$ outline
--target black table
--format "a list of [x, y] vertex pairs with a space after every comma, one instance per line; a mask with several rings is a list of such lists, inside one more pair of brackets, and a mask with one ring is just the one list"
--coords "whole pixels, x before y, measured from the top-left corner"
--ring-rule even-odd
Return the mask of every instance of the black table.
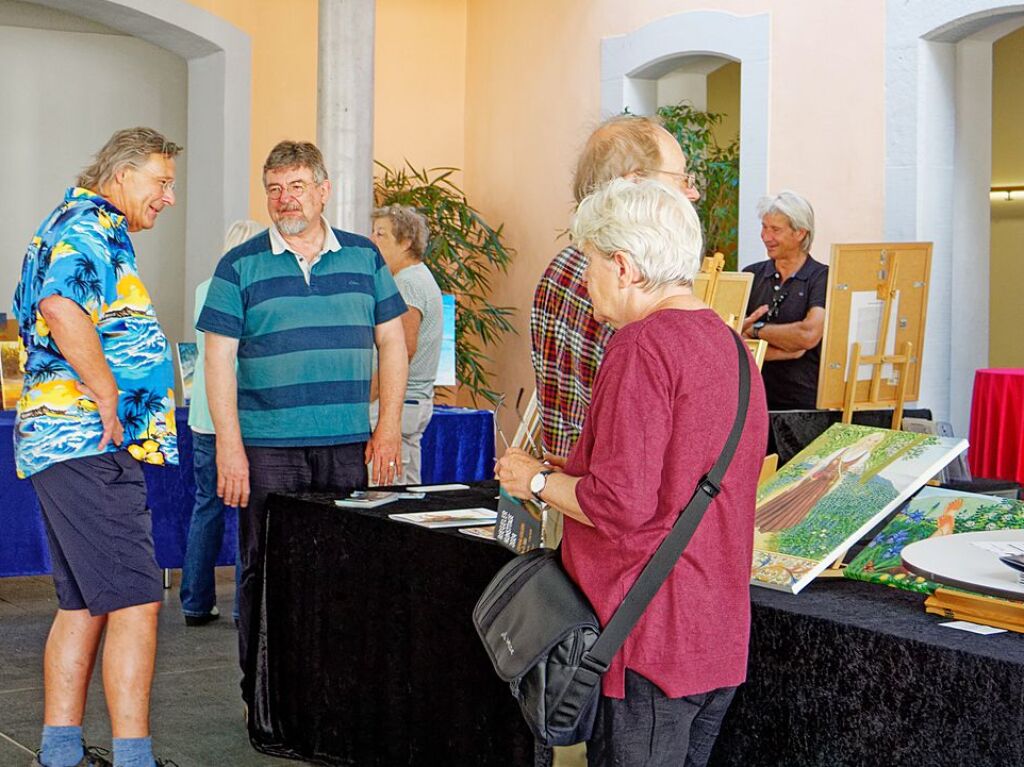
[[495, 544], [451, 530], [434, 531], [386, 519], [391, 512], [495, 505], [496, 485], [492, 481], [467, 492], [430, 494], [425, 501], [393, 503], [370, 510], [339, 509], [325, 496], [269, 497], [265, 560], [265, 599], [255, 673], [258, 685], [250, 718], [250, 737], [256, 749], [276, 755], [350, 765], [464, 765], [506, 767], [533, 764], [533, 740], [507, 687], [496, 676], [471, 623], [472, 606], [492, 576], [513, 555]]
[[[793, 456], [809, 444], [833, 424], [841, 422], [843, 412], [835, 410], [791, 410], [789, 411], [769, 411], [770, 423], [768, 453], [778, 453], [780, 467], [791, 460]], [[890, 429], [893, 410], [865, 410], [853, 412], [852, 419], [854, 424]], [[931, 420], [931, 411], [926, 409], [906, 409], [903, 416]]]
[[712, 767], [845, 766], [879, 764], [948, 767], [1024, 764], [1024, 636], [1012, 633], [980, 636], [938, 626], [944, 619], [924, 613], [922, 596], [873, 584], [840, 580], [818, 581], [796, 596], [752, 587], [753, 621], [748, 683], [741, 687], [727, 715], [711, 761]]

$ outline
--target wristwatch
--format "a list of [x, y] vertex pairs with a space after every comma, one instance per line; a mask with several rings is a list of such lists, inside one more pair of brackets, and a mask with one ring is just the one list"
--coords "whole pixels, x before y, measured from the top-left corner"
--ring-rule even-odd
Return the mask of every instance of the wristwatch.
[[762, 320], [753, 323], [752, 328], [752, 335], [754, 339], [759, 339], [761, 330], [767, 323]]
[[548, 475], [555, 473], [550, 469], [546, 469], [538, 472], [531, 479], [529, 485], [529, 489], [536, 500], [541, 503], [545, 503], [541, 497], [540, 494], [545, 489]]

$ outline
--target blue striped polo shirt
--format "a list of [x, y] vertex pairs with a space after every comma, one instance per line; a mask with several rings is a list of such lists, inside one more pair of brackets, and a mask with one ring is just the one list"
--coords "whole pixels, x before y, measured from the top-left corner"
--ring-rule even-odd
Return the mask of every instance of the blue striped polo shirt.
[[252, 446], [316, 446], [364, 442], [371, 436], [368, 412], [375, 326], [402, 315], [407, 308], [380, 253], [368, 238], [334, 229], [340, 249], [326, 251], [312, 267], [308, 284], [293, 253], [273, 254], [268, 231], [229, 251], [218, 264], [196, 329], [238, 339], [238, 414], [244, 444]]

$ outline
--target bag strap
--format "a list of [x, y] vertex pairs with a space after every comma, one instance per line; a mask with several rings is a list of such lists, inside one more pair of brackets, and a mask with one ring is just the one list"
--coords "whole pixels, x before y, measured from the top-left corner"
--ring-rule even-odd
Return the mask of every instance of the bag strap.
[[733, 426], [720, 455], [710, 471], [700, 479], [694, 493], [665, 539], [659, 546], [581, 664], [597, 673], [603, 673], [677, 562], [698, 526], [711, 502], [720, 491], [721, 483], [734, 454], [742, 433], [749, 404], [750, 388], [749, 358], [743, 341], [732, 332], [739, 356], [739, 386], [737, 411]]

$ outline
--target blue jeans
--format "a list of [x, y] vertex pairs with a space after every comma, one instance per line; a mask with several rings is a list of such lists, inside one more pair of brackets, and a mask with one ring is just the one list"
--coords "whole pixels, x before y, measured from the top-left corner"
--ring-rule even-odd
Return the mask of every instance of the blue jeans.
[[[221, 547], [225, 527], [224, 512], [237, 513], [233, 507], [226, 508], [217, 494], [216, 435], [192, 432], [195, 487], [195, 501], [189, 529], [183, 566], [180, 596], [183, 613], [188, 616], [202, 616], [210, 613], [216, 603], [214, 570]], [[236, 590], [234, 615], [237, 620], [237, 588], [239, 575], [238, 556], [236, 552]]]

